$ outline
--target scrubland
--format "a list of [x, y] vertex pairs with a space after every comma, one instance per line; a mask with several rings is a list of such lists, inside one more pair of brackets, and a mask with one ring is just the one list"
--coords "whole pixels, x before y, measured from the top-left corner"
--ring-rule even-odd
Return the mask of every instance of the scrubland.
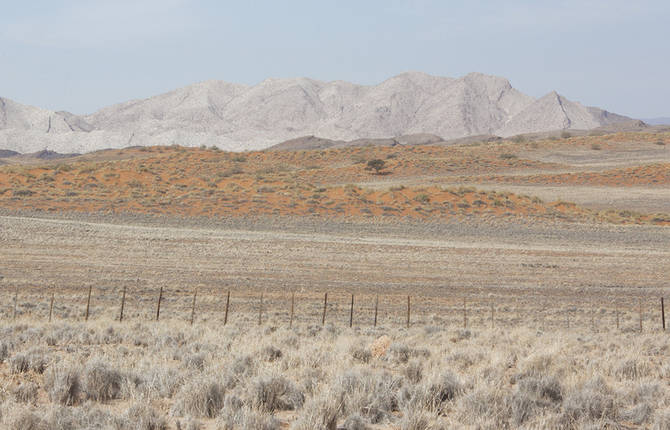
[[[100, 152], [70, 159], [22, 165], [14, 164], [0, 168], [0, 208], [15, 210], [39, 210], [52, 213], [69, 212], [118, 214], [132, 213], [202, 217], [285, 216], [405, 220], [504, 219], [559, 220], [624, 224], [670, 225], [670, 205], [653, 205], [653, 212], [638, 204], [619, 207], [591, 205], [587, 198], [579, 206], [571, 203], [569, 190], [561, 199], [546, 202], [532, 194], [517, 194], [504, 187], [514, 185], [532, 185], [542, 192], [542, 187], [563, 184], [567, 190], [576, 185], [605, 187], [591, 192], [593, 200], [601, 200], [604, 189], [636, 186], [659, 190], [662, 200], [670, 183], [669, 169], [670, 153], [666, 146], [667, 134], [622, 133], [606, 136], [586, 136], [537, 142], [509, 141], [450, 146], [353, 147], [324, 150], [229, 153], [207, 148], [145, 147]], [[384, 166], [377, 172], [369, 170], [367, 163], [378, 159]], [[494, 184], [484, 192], [476, 186]]]
[[241, 323], [225, 326], [168, 323], [95, 321], [90, 323], [56, 321], [51, 324], [26, 320], [3, 324], [0, 345], [0, 421], [5, 429], [68, 429], [85, 428], [118, 429], [338, 429], [545, 428], [668, 428], [670, 424], [668, 345], [666, 335], [656, 332], [565, 330], [543, 331], [529, 328], [468, 330], [429, 325], [407, 329], [386, 326], [350, 329], [334, 325], [262, 326]]

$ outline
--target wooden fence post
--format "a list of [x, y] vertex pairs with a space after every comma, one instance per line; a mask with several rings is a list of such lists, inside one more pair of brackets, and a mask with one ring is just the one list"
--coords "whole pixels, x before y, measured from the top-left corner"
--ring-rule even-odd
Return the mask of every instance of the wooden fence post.
[[409, 328], [410, 326], [410, 320], [411, 308], [410, 297], [408, 294], [407, 299], [407, 318], [406, 327]]
[[568, 308], [566, 310], [566, 328], [569, 329], [570, 327], [570, 309], [568, 305]]
[[326, 324], [325, 323], [327, 306], [327, 301], [328, 293], [326, 292], [324, 296], [324, 302], [322, 318], [322, 325]]
[[88, 321], [89, 316], [90, 302], [92, 289], [92, 285], [90, 285], [88, 291], [87, 303], [86, 308], [85, 317], [85, 321]]
[[13, 313], [13, 319], [15, 320], [17, 316], [17, 312], [18, 294], [18, 286], [19, 285], [15, 286], [14, 306]]
[[494, 307], [493, 300], [492, 298], [490, 302], [491, 314], [491, 329], [494, 329]]
[[463, 303], [463, 319], [464, 329], [467, 329], [467, 300], [464, 296]]
[[228, 316], [230, 299], [230, 290], [228, 290], [226, 300], [225, 312], [224, 317], [224, 325], [226, 325], [228, 320]]
[[639, 329], [641, 333], [643, 330], [643, 315], [642, 304], [642, 300], [643, 299], [639, 298]]
[[258, 325], [261, 326], [262, 324], [263, 303], [263, 293], [261, 293], [260, 297], [259, 308]]
[[52, 293], [50, 303], [49, 313], [49, 317], [48, 321], [51, 322], [52, 320], [52, 316], [54, 303], [55, 293], [52, 288]]
[[157, 303], [156, 317], [156, 321], [159, 321], [160, 315], [161, 303], [162, 299], [163, 287], [161, 286], [160, 288], [159, 295]]
[[375, 299], [374, 318], [374, 327], [378, 326], [377, 325], [378, 309], [378, 300], [379, 296], [377, 294]]
[[662, 328], [664, 332], [666, 328], [665, 320], [664, 305], [664, 299], [665, 298], [661, 297], [661, 310], [662, 324]]
[[517, 317], [516, 326], [517, 326], [521, 325], [522, 321], [521, 312], [522, 314], [521, 306], [519, 305], [516, 306], [516, 311]]
[[289, 326], [291, 328], [293, 323], [294, 315], [295, 296], [295, 292], [293, 290], [291, 297], [290, 317]]
[[351, 328], [353, 324], [353, 317], [354, 299], [354, 295], [353, 293], [351, 297], [350, 316], [349, 327]]
[[126, 287], [124, 284], [123, 288], [121, 305], [120, 312], [119, 322], [122, 322], [123, 320], [124, 310], [126, 294]]
[[595, 331], [595, 312], [594, 305], [592, 302], [591, 307], [591, 325], [592, 331], [596, 332]]
[[190, 320], [190, 324], [193, 325], [194, 321], [195, 310], [197, 293], [197, 286], [194, 291], [193, 299], [192, 304], [192, 311]]
[[616, 327], [618, 331], [620, 327], [619, 314], [619, 309], [618, 304], [617, 302], [615, 310], [616, 320]]

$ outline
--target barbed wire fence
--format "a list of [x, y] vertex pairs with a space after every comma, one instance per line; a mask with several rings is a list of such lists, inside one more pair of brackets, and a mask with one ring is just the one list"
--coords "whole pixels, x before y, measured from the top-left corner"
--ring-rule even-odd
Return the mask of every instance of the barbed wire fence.
[[5, 285], [2, 294], [4, 305], [0, 314], [1, 321], [116, 321], [124, 323], [136, 321], [182, 321], [187, 324], [214, 324], [223, 325], [236, 323], [291, 326], [296, 323], [315, 325], [331, 324], [355, 328], [382, 326], [404, 328], [419, 326], [471, 329], [526, 327], [540, 330], [571, 329], [638, 331], [665, 331], [665, 304], [663, 296], [656, 291], [576, 294], [568, 289], [553, 291], [538, 289], [532, 292], [507, 290], [495, 293], [495, 287], [470, 290], [447, 289], [440, 295], [398, 294], [347, 292], [341, 288], [331, 291], [311, 291], [284, 289], [257, 290], [226, 288], [212, 285], [180, 286], [147, 286], [138, 281], [131, 285], [125, 279], [122, 286], [92, 284], [70, 288], [36, 285]]

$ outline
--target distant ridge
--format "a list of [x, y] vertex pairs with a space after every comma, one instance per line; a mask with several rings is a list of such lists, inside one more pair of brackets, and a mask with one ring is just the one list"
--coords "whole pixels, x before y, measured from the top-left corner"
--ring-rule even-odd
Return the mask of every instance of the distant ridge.
[[216, 146], [228, 150], [263, 149], [284, 141], [310, 135], [333, 141], [350, 141], [360, 139], [395, 138], [399, 136], [432, 134], [447, 140], [480, 135], [508, 136], [557, 130], [593, 129], [631, 119], [596, 108], [586, 107], [552, 92], [537, 100], [518, 91], [505, 78], [474, 73], [459, 78], [439, 77], [410, 71], [391, 78], [377, 85], [365, 86], [342, 81], [322, 82], [306, 78], [268, 79], [252, 87], [218, 81], [202, 82], [142, 100], [134, 100], [104, 108], [90, 115], [78, 116], [64, 111], [50, 111], [0, 98], [0, 147], [24, 153], [47, 149], [63, 153], [80, 153], [107, 148], [146, 145]]
[[655, 118], [643, 119], [641, 120], [650, 125], [670, 125], [670, 117], [659, 117]]

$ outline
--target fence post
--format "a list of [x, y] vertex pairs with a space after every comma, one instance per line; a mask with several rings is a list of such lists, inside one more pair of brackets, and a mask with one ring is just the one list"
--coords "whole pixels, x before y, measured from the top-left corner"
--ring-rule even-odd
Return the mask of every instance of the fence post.
[[263, 293], [261, 293], [260, 297], [259, 308], [258, 325], [261, 326], [262, 324], [263, 303]]
[[546, 302], [543, 302], [543, 307], [541, 312], [542, 314], [541, 325], [541, 329], [544, 333], [545, 329], [546, 309]]
[[566, 310], [566, 328], [569, 329], [570, 327], [570, 320], [569, 316], [570, 310], [569, 305]]
[[639, 328], [641, 333], [643, 330], [643, 317], [642, 304], [642, 300], [643, 299], [639, 298]]
[[354, 295], [353, 293], [351, 297], [350, 316], [349, 327], [351, 328], [353, 324], [353, 317], [354, 299]]
[[410, 320], [411, 308], [410, 297], [408, 294], [407, 299], [407, 318], [406, 327], [409, 328], [410, 326]]
[[378, 309], [378, 296], [377, 294], [375, 299], [374, 318], [374, 327], [378, 326], [377, 325]]
[[160, 288], [158, 300], [157, 304], [156, 317], [156, 321], [159, 321], [161, 305], [163, 289], [162, 285]]
[[121, 306], [120, 311], [120, 315], [119, 322], [122, 322], [123, 320], [124, 308], [125, 304], [126, 292], [126, 287], [124, 284], [123, 288]]
[[615, 310], [616, 320], [616, 327], [618, 331], [620, 327], [619, 316], [619, 309], [618, 304], [617, 302]]
[[661, 297], [661, 310], [662, 324], [662, 328], [664, 332], [666, 328], [665, 320], [664, 305], [664, 299], [665, 298]]
[[230, 299], [230, 290], [228, 290], [226, 300], [225, 312], [224, 317], [224, 325], [226, 325], [228, 320], [228, 316]]
[[90, 285], [88, 291], [87, 303], [86, 308], [85, 317], [85, 321], [88, 321], [89, 316], [90, 302], [92, 289], [92, 285]]
[[14, 306], [13, 313], [13, 319], [15, 320], [17, 316], [17, 312], [18, 294], [18, 286], [19, 285], [15, 286]]
[[197, 293], [197, 286], [194, 291], [194, 294], [192, 304], [192, 311], [191, 315], [190, 324], [193, 325], [194, 321], [195, 309]]
[[52, 288], [52, 293], [50, 303], [49, 313], [49, 317], [48, 321], [51, 322], [52, 320], [53, 307], [54, 303], [55, 293]]
[[289, 324], [290, 329], [292, 326], [293, 321], [294, 317], [294, 311], [295, 297], [295, 293], [293, 290], [291, 297], [291, 298], [290, 319]]
[[464, 296], [463, 301], [463, 325], [464, 329], [467, 329], [467, 310], [466, 303], [466, 299]]
[[591, 325], [592, 331], [596, 332], [595, 331], [595, 312], [594, 305], [592, 302], [591, 307]]
[[326, 316], [327, 302], [327, 298], [328, 296], [327, 291], [324, 296], [324, 304], [322, 318], [322, 325], [326, 324], [325, 323]]
[[490, 302], [491, 314], [491, 329], [494, 329], [494, 307], [493, 300], [492, 298]]
[[521, 312], [522, 314], [521, 306], [517, 304], [516, 309], [517, 318], [516, 325], [517, 327], [521, 325], [522, 321]]

